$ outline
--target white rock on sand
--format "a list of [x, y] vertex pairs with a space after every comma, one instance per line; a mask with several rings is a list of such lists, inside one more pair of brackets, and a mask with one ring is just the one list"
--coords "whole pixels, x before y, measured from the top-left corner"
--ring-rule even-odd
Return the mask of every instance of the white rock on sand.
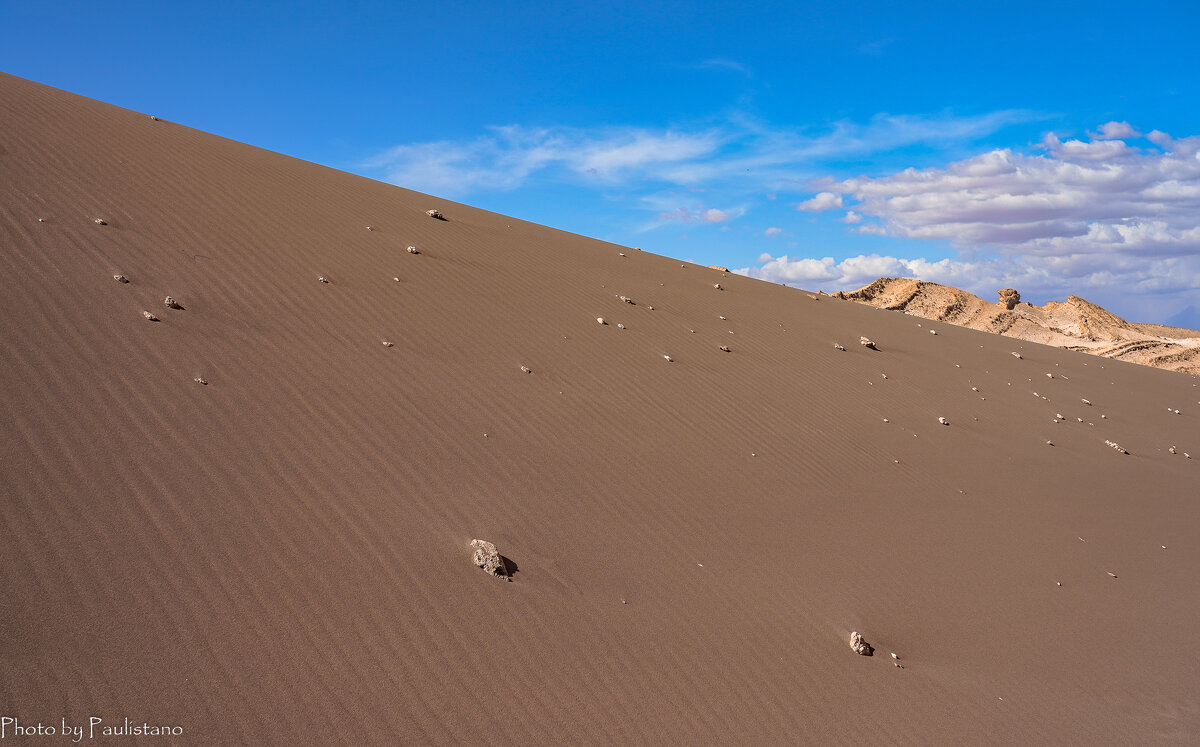
[[852, 632], [849, 644], [851, 649], [857, 654], [870, 657], [873, 653], [873, 649], [863, 638], [858, 632]]
[[470, 546], [474, 549], [473, 560], [474, 564], [492, 575], [503, 577], [509, 576], [504, 560], [493, 543], [479, 539], [473, 539]]

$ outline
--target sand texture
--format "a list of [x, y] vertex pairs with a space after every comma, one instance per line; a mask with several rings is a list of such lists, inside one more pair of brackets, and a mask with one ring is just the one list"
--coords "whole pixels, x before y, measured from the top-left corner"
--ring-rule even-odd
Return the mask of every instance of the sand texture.
[[989, 303], [975, 295], [957, 288], [909, 278], [888, 278], [884, 277], [852, 292], [834, 294], [838, 297], [910, 315], [1039, 343], [1076, 350], [1098, 356], [1196, 375], [1200, 375], [1200, 331], [1158, 325], [1129, 322], [1082, 298], [1072, 295], [1063, 302], [1049, 302], [1043, 306], [1021, 301], [1010, 308], [1003, 302], [1011, 289], [1002, 289], [996, 303]]
[[[18, 79], [0, 75], [0, 529], [1, 712], [27, 723], [104, 719], [183, 725], [187, 744], [355, 743], [1194, 744], [1200, 737], [1200, 391], [1193, 377], [951, 326], [832, 299], [562, 232], [307, 163]], [[492, 543], [504, 560], [501, 578], [473, 563], [472, 538]], [[852, 631], [871, 644], [873, 657], [850, 649]]]

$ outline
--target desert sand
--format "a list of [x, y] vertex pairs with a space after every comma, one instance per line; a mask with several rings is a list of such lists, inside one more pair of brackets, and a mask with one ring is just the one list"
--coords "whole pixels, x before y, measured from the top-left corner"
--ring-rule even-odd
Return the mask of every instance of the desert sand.
[[[874, 309], [586, 238], [314, 165], [12, 77], [0, 76], [0, 388], [0, 592], [0, 713], [30, 723], [141, 722], [181, 726], [180, 744], [426, 743], [1181, 744], [1200, 740], [1200, 543], [1200, 389], [1193, 377]], [[492, 574], [474, 565], [472, 539], [493, 543], [505, 559]], [[871, 657], [850, 650], [852, 632], [875, 649]]]
[[883, 277], [852, 292], [833, 294], [839, 297], [921, 318], [953, 324], [1024, 340], [1076, 350], [1103, 357], [1196, 375], [1200, 375], [1200, 331], [1150, 324], [1131, 323], [1080, 297], [1071, 295], [1063, 302], [1050, 301], [1043, 306], [1021, 301], [1018, 289], [999, 289], [997, 303], [990, 303], [971, 293], [950, 286], [909, 278]]

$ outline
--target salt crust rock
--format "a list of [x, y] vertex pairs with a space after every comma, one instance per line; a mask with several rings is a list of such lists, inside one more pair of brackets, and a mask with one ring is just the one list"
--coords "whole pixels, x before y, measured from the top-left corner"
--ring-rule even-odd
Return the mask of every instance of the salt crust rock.
[[471, 546], [474, 550], [473, 560], [474, 564], [489, 573], [496, 576], [505, 577], [509, 576], [504, 560], [493, 543], [479, 539], [472, 539]]

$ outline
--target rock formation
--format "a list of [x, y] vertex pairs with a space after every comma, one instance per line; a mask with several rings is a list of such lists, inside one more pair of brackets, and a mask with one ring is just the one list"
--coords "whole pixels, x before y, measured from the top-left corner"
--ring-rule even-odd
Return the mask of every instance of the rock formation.
[[1080, 297], [1071, 295], [1063, 302], [1050, 302], [1043, 306], [1020, 302], [1020, 295], [1015, 289], [1007, 288], [998, 290], [999, 304], [991, 303], [960, 289], [910, 278], [889, 278], [885, 277], [841, 296], [849, 300], [922, 318], [1135, 363], [1200, 375], [1200, 331], [1150, 324], [1131, 323]]

